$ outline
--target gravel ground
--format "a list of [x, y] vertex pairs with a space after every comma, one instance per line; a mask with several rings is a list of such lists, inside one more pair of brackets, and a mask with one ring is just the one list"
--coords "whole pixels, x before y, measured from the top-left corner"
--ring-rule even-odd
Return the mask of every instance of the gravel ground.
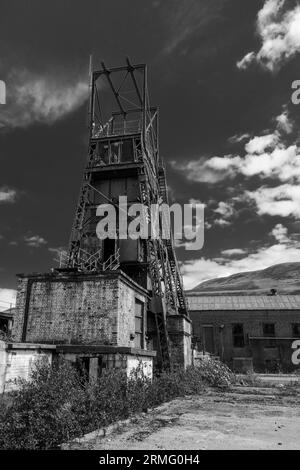
[[228, 391], [208, 390], [204, 395], [176, 399], [149, 412], [137, 416], [134, 421], [121, 427], [118, 431], [104, 438], [92, 438], [82, 443], [71, 444], [70, 449], [117, 450], [151, 449], [164, 450], [171, 450], [239, 449], [300, 449], [300, 427], [299, 388], [291, 386], [283, 387], [263, 387], [237, 386]]

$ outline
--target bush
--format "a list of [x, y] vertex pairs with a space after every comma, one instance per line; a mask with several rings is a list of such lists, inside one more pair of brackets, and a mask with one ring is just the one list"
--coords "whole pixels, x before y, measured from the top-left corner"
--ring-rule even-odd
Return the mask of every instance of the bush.
[[121, 419], [125, 419], [133, 413], [142, 411], [170, 400], [176, 397], [200, 393], [207, 384], [215, 386], [229, 386], [231, 374], [228, 368], [219, 362], [210, 360], [201, 362], [200, 367], [190, 367], [186, 371], [182, 369], [172, 372], [165, 372], [154, 378], [152, 382], [142, 375], [141, 370], [134, 371], [128, 379], [124, 371], [118, 370], [105, 371], [98, 381], [90, 383], [83, 379], [69, 363], [63, 362], [52, 368], [42, 363], [38, 365], [33, 372], [29, 382], [18, 380], [18, 390], [10, 393], [10, 399], [0, 405], [0, 449], [52, 449], [64, 442]]
[[201, 360], [198, 367], [201, 376], [205, 382], [212, 386], [217, 387], [229, 387], [235, 380], [234, 375], [230, 369], [223, 363], [217, 360], [212, 359], [204, 356]]
[[[48, 366], [43, 364], [38, 365], [31, 375], [31, 381], [27, 382], [23, 380], [16, 381], [19, 389], [11, 393], [10, 406], [2, 406], [0, 410], [0, 448], [7, 449], [37, 449], [54, 447], [65, 438], [69, 439], [81, 433], [81, 422], [82, 408], [85, 404], [85, 392], [84, 387], [81, 383], [78, 376], [66, 362], [57, 367], [52, 369]], [[79, 413], [79, 419], [75, 416]]]

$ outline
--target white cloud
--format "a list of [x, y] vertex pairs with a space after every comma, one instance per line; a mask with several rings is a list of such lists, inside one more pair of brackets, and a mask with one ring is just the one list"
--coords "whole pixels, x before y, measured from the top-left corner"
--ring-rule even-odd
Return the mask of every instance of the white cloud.
[[247, 153], [254, 154], [254, 153], [259, 154], [263, 153], [266, 148], [274, 148], [278, 142], [279, 136], [275, 133], [266, 135], [258, 136], [253, 137], [255, 138], [250, 139], [248, 143], [245, 145], [245, 149]]
[[293, 181], [300, 181], [300, 158], [299, 160], [300, 152], [296, 145], [292, 145], [286, 148], [284, 145], [278, 145], [278, 147], [271, 152], [260, 155], [247, 155], [240, 163], [240, 165], [237, 171], [247, 176], [259, 175], [261, 178], [265, 178], [269, 177], [274, 178], [278, 178], [280, 182]]
[[300, 219], [300, 186], [298, 185], [285, 184], [272, 188], [262, 187], [254, 191], [247, 191], [246, 194], [249, 198], [255, 201], [257, 206], [257, 210], [259, 215], [267, 214], [273, 216], [279, 216], [286, 217], [291, 216], [297, 219]]
[[234, 214], [234, 199], [238, 201], [255, 201], [258, 215], [268, 214], [273, 216], [277, 215], [288, 217], [300, 218], [300, 149], [297, 144], [287, 145], [285, 136], [293, 130], [293, 122], [290, 118], [286, 105], [280, 114], [274, 118], [275, 128], [273, 132], [259, 136], [254, 136], [245, 143], [245, 153], [243, 157], [236, 155], [226, 155], [222, 157], [215, 156], [206, 160], [202, 157], [198, 160], [193, 160], [182, 165], [173, 162], [173, 166], [186, 174], [187, 179], [197, 182], [216, 183], [226, 179], [232, 179], [238, 175], [249, 177], [258, 176], [261, 180], [272, 179], [279, 186], [268, 187], [262, 186], [255, 190], [243, 192], [238, 198], [232, 198], [231, 202], [220, 202], [215, 212], [221, 214], [222, 218], [216, 219], [212, 224], [225, 227], [230, 224], [229, 220]]
[[278, 129], [288, 134], [289, 134], [292, 132], [293, 128], [293, 123], [290, 118], [287, 110], [285, 106], [284, 109], [282, 113], [276, 117], [277, 125]]
[[245, 153], [244, 157], [236, 155], [226, 155], [223, 157], [214, 156], [205, 160], [202, 156], [199, 160], [193, 160], [182, 165], [173, 162], [174, 167], [184, 172], [189, 180], [198, 182], [215, 183], [219, 182], [227, 178], [234, 178], [236, 175], [241, 174], [247, 177], [258, 176], [263, 179], [268, 178], [279, 179], [280, 182], [300, 182], [300, 150], [296, 144], [287, 146], [285, 142], [285, 135], [293, 130], [293, 123], [288, 114], [285, 106], [282, 113], [274, 119], [276, 126], [273, 133], [252, 137], [245, 145]]
[[161, 4], [161, 10], [163, 18], [165, 22], [165, 31], [167, 38], [167, 42], [162, 52], [164, 54], [170, 54], [199, 31], [205, 31], [208, 26], [213, 22], [215, 23], [222, 18], [222, 12], [224, 5], [228, 0], [201, 0], [201, 2], [198, 0], [174, 0], [170, 1], [164, 0]]
[[300, 51], [300, 5], [298, 4], [288, 10], [288, 3], [284, 0], [266, 0], [262, 9], [258, 12], [256, 24], [256, 30], [262, 44], [260, 50], [256, 53], [252, 51], [246, 54], [241, 60], [237, 62], [237, 67], [241, 69], [245, 69], [254, 62], [259, 64], [266, 69], [272, 71], [276, 71], [285, 63]]
[[232, 223], [229, 221], [224, 219], [218, 218], [220, 219], [215, 219], [214, 221], [214, 225], [216, 225], [222, 227], [228, 226]]
[[184, 287], [186, 290], [191, 289], [200, 283], [213, 278], [226, 276], [232, 274], [232, 270], [225, 265], [223, 265], [214, 260], [202, 258], [200, 259], [186, 262], [181, 265], [181, 271], [183, 279]]
[[8, 85], [7, 98], [7, 104], [1, 109], [0, 126], [12, 128], [17, 127], [25, 127], [35, 122], [51, 124], [81, 106], [87, 98], [88, 92], [88, 85], [86, 81], [80, 78], [72, 81], [68, 79], [57, 76], [41, 76], [35, 75], [27, 71], [14, 71], [7, 81]]
[[32, 235], [34, 236], [25, 236], [24, 239], [26, 243], [29, 247], [38, 248], [46, 244], [47, 244], [47, 242], [44, 238], [37, 235]]
[[286, 227], [281, 224], [277, 224], [273, 229], [271, 232], [271, 235], [280, 243], [286, 243], [290, 242], [290, 240], [287, 235], [288, 234], [288, 230], [287, 227]]
[[242, 255], [246, 253], [247, 252], [243, 249], [233, 248], [235, 249], [230, 249], [222, 250], [221, 253], [222, 255], [227, 256], [231, 256]]
[[1, 187], [0, 190], [0, 204], [3, 203], [11, 203], [15, 202], [15, 201], [17, 194], [16, 190], [6, 187]]
[[12, 289], [10, 289], [0, 288], [0, 311], [2, 311], [6, 310], [12, 306], [12, 307], [15, 306], [16, 298], [16, 290]]
[[256, 57], [254, 52], [248, 52], [239, 62], [238, 60], [237, 64], [236, 64], [239, 69], [243, 69], [243, 70], [247, 68], [255, 59], [255, 57]]
[[217, 208], [213, 210], [216, 213], [221, 215], [222, 217], [213, 220], [213, 224], [214, 226], [225, 227], [230, 225], [231, 223], [230, 219], [232, 218], [235, 213], [233, 204], [226, 202], [220, 201], [218, 204]]
[[[243, 257], [238, 259], [230, 258], [227, 260], [217, 258], [213, 259], [207, 259], [203, 258], [186, 262], [181, 266], [185, 289], [190, 289], [201, 282], [210, 279], [227, 276], [241, 272], [252, 271], [266, 268], [273, 265], [285, 262], [291, 262], [300, 261], [300, 241], [289, 240], [283, 239], [283, 230], [277, 226], [273, 228], [278, 238], [281, 229], [281, 239], [279, 243], [266, 247], [262, 247], [254, 253], [250, 253]], [[226, 249], [221, 253], [226, 255]]]
[[234, 170], [235, 164], [239, 161], [240, 157], [235, 157], [231, 155], [227, 155], [223, 157], [216, 156], [209, 159], [205, 159], [204, 157], [200, 157], [198, 160], [193, 160], [183, 164], [179, 164], [173, 161], [171, 164], [174, 168], [185, 173], [188, 180], [199, 182], [203, 182], [212, 184], [223, 180], [224, 178], [234, 176], [235, 174]]
[[234, 210], [232, 205], [230, 203], [221, 201], [221, 202], [218, 203], [218, 207], [213, 211], [220, 214], [225, 218], [229, 218], [234, 214]]
[[228, 138], [228, 141], [233, 144], [239, 143], [249, 138], [250, 136], [250, 134], [246, 133], [242, 134], [236, 134]]

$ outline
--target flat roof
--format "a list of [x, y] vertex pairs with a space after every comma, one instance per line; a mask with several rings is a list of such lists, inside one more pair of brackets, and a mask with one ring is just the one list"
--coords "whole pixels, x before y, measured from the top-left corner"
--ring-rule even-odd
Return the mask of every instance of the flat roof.
[[203, 311], [246, 310], [300, 310], [300, 295], [243, 295], [239, 296], [235, 295], [193, 295], [189, 294], [187, 297], [190, 311]]
[[123, 282], [136, 291], [143, 295], [148, 296], [148, 291], [143, 287], [135, 281], [128, 275], [120, 269], [95, 272], [88, 272], [84, 273], [82, 272], [65, 269], [57, 269], [50, 272], [42, 273], [37, 273], [25, 274], [23, 273], [17, 274], [17, 277], [23, 279], [29, 279], [35, 282], [73, 282], [88, 281], [93, 280], [119, 278]]
[[14, 307], [10, 308], [12, 309], [7, 309], [3, 311], [0, 311], [0, 318], [13, 318], [14, 315], [16, 311], [16, 308]]

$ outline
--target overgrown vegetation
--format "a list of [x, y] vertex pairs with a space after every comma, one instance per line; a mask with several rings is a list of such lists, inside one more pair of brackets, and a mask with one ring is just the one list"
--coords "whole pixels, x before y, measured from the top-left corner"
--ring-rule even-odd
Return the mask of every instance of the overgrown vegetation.
[[3, 330], [0, 330], [0, 341], [10, 341], [11, 339], [11, 335], [10, 333]]
[[223, 364], [214, 360], [202, 361], [200, 366], [161, 374], [154, 378], [152, 382], [141, 374], [138, 370], [128, 379], [124, 371], [116, 370], [106, 371], [97, 382], [90, 383], [80, 376], [66, 361], [53, 368], [41, 363], [33, 372], [29, 382], [19, 381], [17, 390], [10, 393], [10, 400], [0, 403], [0, 449], [53, 449], [61, 443], [121, 419], [125, 419], [133, 413], [143, 411], [180, 396], [202, 393], [207, 385], [222, 387], [228, 387], [233, 379], [230, 370]]
[[252, 371], [248, 371], [247, 373], [242, 375], [236, 379], [237, 384], [245, 386], [260, 387], [264, 386], [261, 380], [257, 375], [257, 374]]

